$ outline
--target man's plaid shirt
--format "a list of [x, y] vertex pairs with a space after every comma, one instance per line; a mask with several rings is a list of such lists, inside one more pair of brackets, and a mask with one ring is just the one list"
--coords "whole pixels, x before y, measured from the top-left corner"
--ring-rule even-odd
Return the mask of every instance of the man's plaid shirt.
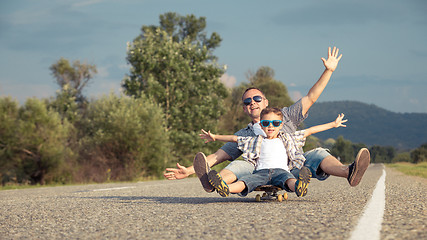
[[[292, 133], [279, 132], [278, 137], [283, 143], [285, 147], [288, 157], [288, 164], [289, 170], [296, 168], [300, 169], [304, 164], [305, 158], [300, 150], [304, 146], [306, 138], [304, 138], [304, 130], [297, 131]], [[244, 137], [238, 136], [237, 139], [238, 148], [244, 153], [242, 155], [243, 159], [251, 163], [255, 166], [260, 155], [260, 152], [262, 141], [265, 137], [260, 135], [256, 136]]]

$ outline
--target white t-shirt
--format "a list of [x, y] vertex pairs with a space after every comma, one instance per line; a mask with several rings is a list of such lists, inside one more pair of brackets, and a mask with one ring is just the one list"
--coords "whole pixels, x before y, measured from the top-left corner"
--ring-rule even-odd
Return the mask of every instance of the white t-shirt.
[[256, 166], [256, 170], [276, 168], [280, 168], [289, 171], [288, 164], [288, 158], [287, 153], [285, 147], [283, 143], [279, 138], [269, 139], [265, 138], [262, 142], [260, 151], [260, 155]]

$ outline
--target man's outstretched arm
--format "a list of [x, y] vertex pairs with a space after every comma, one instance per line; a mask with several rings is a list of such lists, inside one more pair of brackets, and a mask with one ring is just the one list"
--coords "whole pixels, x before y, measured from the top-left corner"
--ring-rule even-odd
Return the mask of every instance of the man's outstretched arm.
[[[177, 168], [166, 168], [166, 172], [163, 176], [169, 180], [183, 179], [195, 173], [194, 167], [193, 166], [187, 167], [181, 166], [178, 162], [177, 164]], [[218, 151], [214, 153], [207, 156], [207, 161], [210, 167], [214, 166], [227, 160], [231, 160], [231, 158], [226, 152], [221, 149], [218, 150]]]
[[317, 81], [309, 91], [308, 94], [301, 99], [302, 105], [302, 114], [305, 115], [308, 111], [311, 106], [315, 103], [320, 96], [324, 89], [328, 83], [332, 74], [335, 70], [342, 56], [342, 54], [338, 56], [339, 49], [335, 47], [331, 50], [331, 46], [328, 49], [328, 59], [321, 58], [325, 67], [325, 69], [318, 81]]

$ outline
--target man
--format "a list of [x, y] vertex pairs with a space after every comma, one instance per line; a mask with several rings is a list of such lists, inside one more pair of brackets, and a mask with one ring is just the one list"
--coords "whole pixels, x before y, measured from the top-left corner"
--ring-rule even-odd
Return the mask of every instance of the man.
[[[220, 171], [220, 175], [227, 184], [231, 183], [244, 176], [252, 173], [254, 169], [253, 165], [245, 161], [235, 159], [239, 157], [242, 153], [237, 147], [237, 143], [229, 142], [216, 152], [206, 157], [202, 153], [198, 153], [194, 159], [193, 166], [187, 167], [182, 166], [177, 163], [177, 168], [167, 168], [164, 176], [170, 180], [185, 178], [196, 172], [206, 192], [211, 192], [215, 189], [208, 183], [207, 174], [211, 167], [227, 160], [232, 161], [227, 167]], [[330, 175], [347, 178], [350, 186], [357, 186], [370, 163], [370, 154], [367, 148], [362, 148], [359, 152], [354, 162], [347, 167], [334, 157], [326, 150], [326, 149], [318, 148], [304, 153], [305, 160], [304, 165], [310, 169], [313, 177], [319, 180], [326, 180]], [[296, 131], [300, 123], [307, 118], [309, 108], [315, 103], [328, 83], [332, 74], [335, 70], [343, 54], [338, 56], [339, 50], [335, 47], [331, 50], [330, 46], [328, 49], [328, 59], [321, 58], [325, 67], [324, 71], [318, 80], [309, 91], [308, 94], [289, 107], [282, 108], [282, 112], [284, 116], [284, 124], [281, 131], [292, 133]], [[244, 111], [252, 120], [247, 127], [242, 129], [235, 133], [235, 135], [242, 136], [255, 136], [259, 131], [260, 112], [268, 106], [268, 100], [260, 90], [255, 88], [249, 88], [243, 94], [242, 98]], [[291, 173], [298, 177], [301, 166], [293, 166]]]

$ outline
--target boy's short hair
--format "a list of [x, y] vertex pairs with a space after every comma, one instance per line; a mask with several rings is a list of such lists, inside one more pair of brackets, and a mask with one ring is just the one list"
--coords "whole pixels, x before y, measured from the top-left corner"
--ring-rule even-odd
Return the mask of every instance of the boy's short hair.
[[262, 110], [260, 115], [261, 119], [262, 119], [264, 115], [271, 113], [274, 113], [282, 118], [283, 118], [283, 114], [281, 110], [280, 109], [275, 107], [271, 108], [268, 107]]

